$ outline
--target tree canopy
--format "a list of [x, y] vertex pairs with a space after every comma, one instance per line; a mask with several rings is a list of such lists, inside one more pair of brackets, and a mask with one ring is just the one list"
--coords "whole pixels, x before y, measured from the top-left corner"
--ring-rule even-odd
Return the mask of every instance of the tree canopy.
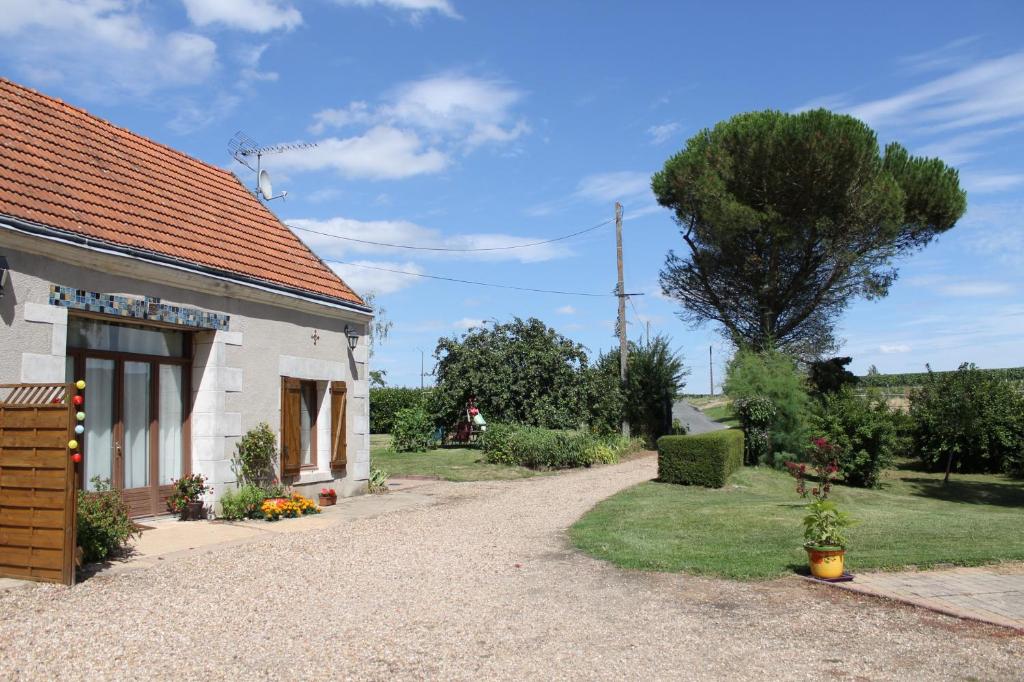
[[966, 194], [960, 187], [957, 172], [939, 160], [912, 156], [898, 143], [889, 143], [881, 154], [874, 131], [855, 118], [821, 109], [794, 114], [770, 110], [741, 114], [697, 134], [653, 176], [652, 188], [660, 204], [674, 211], [688, 253], [669, 252], [660, 280], [664, 293], [683, 304], [682, 318], [695, 324], [718, 322], [732, 341], [759, 350], [776, 347], [814, 358], [836, 346], [833, 331], [837, 318], [854, 298], [883, 298], [898, 274], [893, 263], [900, 257], [926, 246], [935, 236], [953, 227], [966, 209]]
[[559, 334], [539, 320], [514, 318], [511, 322], [473, 328], [460, 338], [440, 338], [434, 354], [437, 361], [434, 399], [439, 418], [448, 425], [456, 422], [471, 395], [476, 395], [478, 406], [489, 422], [517, 423], [553, 428], [576, 428], [588, 419], [587, 376], [588, 357], [583, 346]]

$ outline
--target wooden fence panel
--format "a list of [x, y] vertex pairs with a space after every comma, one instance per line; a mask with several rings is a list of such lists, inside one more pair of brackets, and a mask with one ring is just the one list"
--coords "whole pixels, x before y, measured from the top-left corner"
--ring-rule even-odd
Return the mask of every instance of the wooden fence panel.
[[75, 517], [76, 490], [75, 467], [67, 441], [74, 439], [75, 411], [71, 401], [77, 392], [73, 384], [21, 384], [17, 385], [0, 385], [0, 576], [68, 584], [73, 584], [75, 573], [74, 561], [76, 540]]

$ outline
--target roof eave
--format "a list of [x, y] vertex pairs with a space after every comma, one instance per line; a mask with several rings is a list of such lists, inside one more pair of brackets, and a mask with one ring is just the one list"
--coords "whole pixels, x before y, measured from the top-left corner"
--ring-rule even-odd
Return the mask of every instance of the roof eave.
[[145, 262], [169, 267], [245, 286], [252, 287], [320, 304], [370, 315], [374, 312], [371, 307], [340, 298], [317, 293], [230, 271], [211, 267], [148, 250], [123, 245], [30, 221], [0, 213], [0, 228], [77, 246], [98, 252], [113, 253]]

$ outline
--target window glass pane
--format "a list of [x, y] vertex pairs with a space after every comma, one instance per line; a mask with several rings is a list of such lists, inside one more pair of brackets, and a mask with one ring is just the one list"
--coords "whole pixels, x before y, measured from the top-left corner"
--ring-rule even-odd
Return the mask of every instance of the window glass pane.
[[313, 462], [313, 456], [311, 444], [311, 434], [316, 412], [316, 393], [315, 384], [303, 382], [302, 386], [300, 406], [300, 419], [301, 449], [300, 461], [302, 466], [310, 466]]
[[182, 429], [184, 410], [182, 391], [183, 368], [179, 365], [160, 365], [159, 378], [159, 485], [170, 485], [174, 479], [181, 478], [183, 458], [182, 445]]
[[68, 343], [69, 347], [173, 357], [182, 357], [184, 347], [184, 333], [171, 330], [139, 327], [71, 316], [68, 322]]
[[85, 486], [87, 490], [95, 490], [92, 478], [98, 476], [110, 484], [112, 477], [112, 463], [115, 361], [107, 359], [87, 358], [85, 376], [87, 384], [85, 391], [86, 428], [83, 451]]
[[149, 485], [150, 423], [149, 397], [150, 393], [150, 363], [125, 361], [124, 366], [124, 483], [125, 489], [146, 487]]
[[66, 361], [65, 366], [66, 370], [65, 375], [65, 383], [71, 383], [78, 380], [74, 376], [75, 362], [75, 358], [72, 356], [66, 356]]

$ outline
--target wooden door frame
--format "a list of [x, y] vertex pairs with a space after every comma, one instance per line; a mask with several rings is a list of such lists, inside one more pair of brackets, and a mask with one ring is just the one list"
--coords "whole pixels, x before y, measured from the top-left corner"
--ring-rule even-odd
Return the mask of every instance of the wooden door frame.
[[[167, 511], [162, 504], [170, 494], [173, 486], [159, 484], [159, 368], [161, 364], [182, 366], [182, 476], [191, 474], [191, 451], [192, 381], [191, 370], [193, 365], [194, 347], [192, 334], [185, 330], [179, 331], [185, 331], [183, 357], [159, 356], [113, 351], [95, 350], [69, 347], [66, 351], [67, 356], [73, 358], [76, 378], [84, 376], [86, 358], [109, 359], [115, 361], [114, 394], [112, 436], [116, 449], [116, 456], [112, 453], [111, 484], [125, 499], [124, 473], [124, 361], [147, 362], [150, 368], [149, 459], [149, 507], [137, 514], [132, 510], [134, 516], [158, 515]], [[78, 486], [84, 490], [87, 482], [81, 479]], [[130, 490], [136, 491], [144, 489], [135, 488]]]

